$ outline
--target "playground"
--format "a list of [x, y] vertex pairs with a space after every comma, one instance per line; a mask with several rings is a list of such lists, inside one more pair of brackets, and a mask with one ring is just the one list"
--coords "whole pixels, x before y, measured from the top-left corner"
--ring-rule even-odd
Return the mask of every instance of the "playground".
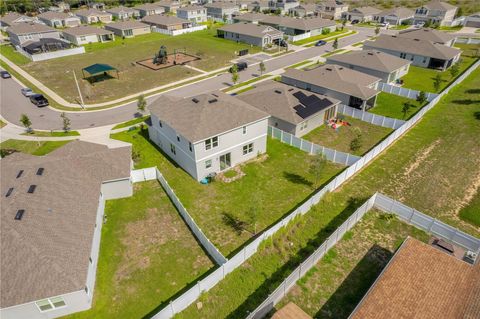
[[[184, 65], [190, 62], [200, 60], [200, 58], [196, 56], [188, 54], [186, 49], [174, 49], [174, 53], [168, 54], [165, 47], [161, 46], [165, 49], [164, 53], [161, 49], [155, 57], [135, 62], [140, 65], [148, 68], [152, 70], [159, 70], [170, 67], [178, 65]], [[161, 51], [164, 55], [164, 58], [159, 57]]]

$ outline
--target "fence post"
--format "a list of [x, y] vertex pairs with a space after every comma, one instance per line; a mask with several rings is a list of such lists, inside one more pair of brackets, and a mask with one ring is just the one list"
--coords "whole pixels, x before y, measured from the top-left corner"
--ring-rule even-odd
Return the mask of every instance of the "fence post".
[[345, 164], [346, 166], [350, 166], [348, 165], [349, 161], [350, 155], [351, 154], [347, 153]]
[[375, 114], [373, 114], [371, 122], [371, 124], [373, 124], [375, 119]]
[[311, 146], [310, 150], [310, 154], [313, 154], [313, 144], [314, 143], [310, 142]]
[[396, 123], [397, 121], [394, 117], [393, 127], [392, 127], [395, 131], [396, 127]]
[[300, 150], [302, 150], [303, 144], [303, 139], [300, 138]]
[[335, 162], [337, 152], [338, 151], [334, 150], [334, 154], [333, 157], [332, 162]]
[[292, 146], [293, 146], [293, 134], [290, 134], [290, 140], [289, 145]]
[[170, 302], [170, 306], [172, 314], [172, 316], [175, 315], [175, 311], [173, 306], [173, 302], [171, 300]]
[[280, 139], [282, 143], [283, 141], [283, 130], [280, 130], [281, 134]]
[[381, 126], [384, 127], [385, 117], [386, 116], [383, 116]]
[[436, 219], [434, 219], [436, 218], [432, 219], [432, 221], [428, 228], [428, 232], [431, 232], [431, 230], [433, 226], [435, 223]]
[[361, 115], [361, 120], [364, 121], [364, 118], [365, 112], [361, 112], [362, 116]]

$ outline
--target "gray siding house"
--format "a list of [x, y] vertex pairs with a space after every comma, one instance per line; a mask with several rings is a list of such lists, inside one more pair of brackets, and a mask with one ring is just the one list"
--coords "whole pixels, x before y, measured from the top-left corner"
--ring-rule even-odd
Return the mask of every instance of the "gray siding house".
[[177, 17], [183, 19], [191, 21], [197, 23], [206, 22], [207, 20], [207, 9], [201, 6], [185, 6], [187, 7], [182, 7], [177, 9], [176, 13]]
[[456, 38], [455, 34], [439, 31], [434, 29], [428, 28], [421, 28], [419, 29], [409, 29], [399, 32], [398, 36], [405, 38], [416, 39], [424, 41], [429, 41], [433, 43], [442, 44], [451, 47], [454, 45]]
[[386, 10], [379, 13], [375, 18], [376, 21], [383, 23], [388, 23], [393, 26], [402, 24], [407, 23], [412, 24], [414, 16], [414, 11], [407, 8], [398, 7], [392, 9]]
[[42, 13], [37, 16], [39, 20], [50, 26], [55, 28], [62, 27], [72, 27], [80, 25], [81, 21], [79, 17], [69, 14], [62, 12], [58, 12], [49, 11]]
[[343, 13], [347, 12], [349, 7], [348, 8], [348, 4], [341, 2], [343, 1], [335, 0], [326, 0], [320, 2], [317, 7], [318, 9], [318, 15], [323, 18], [328, 19], [332, 19], [337, 20], [341, 18]]
[[289, 10], [289, 14], [290, 14], [297, 17], [306, 17], [313, 16], [317, 15], [317, 5], [315, 4], [301, 4], [296, 7], [292, 8]]
[[212, 19], [219, 22], [223, 22], [225, 20], [228, 22], [232, 21], [232, 18], [234, 14], [238, 13], [240, 9], [238, 5], [232, 2], [212, 2], [214, 3], [205, 4], [204, 6], [207, 10], [207, 16]]
[[349, 11], [342, 14], [342, 18], [347, 20], [352, 21], [356, 20], [360, 22], [367, 22], [375, 20], [375, 17], [379, 15], [382, 11], [376, 8], [367, 6], [368, 7], [363, 7], [355, 8]]
[[227, 170], [232, 167], [245, 161], [249, 160], [266, 151], [266, 143], [269, 115], [246, 103], [222, 92], [214, 92], [184, 99], [165, 95], [161, 96], [149, 106], [152, 124], [149, 128], [150, 139], [164, 151], [174, 161], [195, 179], [199, 181], [211, 174]]
[[7, 28], [6, 32], [9, 34], [10, 40], [13, 45], [18, 45], [20, 46], [27, 42], [37, 41], [43, 38], [60, 39], [60, 32], [57, 30], [43, 24], [35, 23], [18, 23], [11, 26]]
[[415, 10], [414, 21], [415, 24], [427, 22], [428, 21], [432, 23], [437, 23], [442, 26], [449, 26], [454, 19], [458, 8], [450, 4], [445, 2], [436, 1], [432, 1], [425, 4]]
[[289, 13], [291, 9], [298, 7], [300, 5], [299, 1], [295, 0], [270, 0], [269, 3], [269, 9], [272, 11], [278, 11], [282, 14], [284, 14]]
[[145, 3], [147, 4], [139, 5], [133, 8], [139, 12], [140, 17], [144, 17], [152, 15], [159, 15], [165, 12], [165, 8], [158, 5], [154, 3]]
[[217, 32], [220, 37], [234, 41], [246, 43], [260, 47], [264, 47], [274, 43], [278, 43], [279, 41], [283, 39], [283, 32], [275, 29], [273, 27], [249, 23], [236, 23], [227, 25], [226, 25], [218, 29]]
[[111, 14], [114, 17], [119, 20], [128, 20], [132, 18], [136, 18], [140, 16], [140, 12], [134, 8], [124, 7], [125, 6], [121, 6], [112, 8], [106, 10], [106, 12]]
[[22, 23], [34, 22], [35, 20], [34, 18], [23, 15], [21, 15], [15, 12], [8, 12], [8, 13], [1, 17], [0, 18], [0, 26], [1, 30], [5, 31], [7, 27], [11, 26], [15, 24]]

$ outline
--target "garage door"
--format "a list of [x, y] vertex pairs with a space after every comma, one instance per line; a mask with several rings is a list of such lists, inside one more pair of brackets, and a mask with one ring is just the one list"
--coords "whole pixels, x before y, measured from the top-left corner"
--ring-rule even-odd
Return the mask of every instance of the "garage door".
[[480, 28], [480, 21], [469, 21], [464, 25], [468, 27]]

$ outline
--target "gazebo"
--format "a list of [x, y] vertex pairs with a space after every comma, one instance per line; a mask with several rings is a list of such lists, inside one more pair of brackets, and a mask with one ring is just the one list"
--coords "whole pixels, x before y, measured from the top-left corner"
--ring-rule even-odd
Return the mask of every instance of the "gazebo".
[[[116, 71], [117, 80], [119, 77], [118, 69], [107, 64], [103, 64], [97, 63], [92, 65], [91, 65], [82, 69], [83, 78], [85, 79], [88, 78], [90, 82], [96, 82], [90, 80], [91, 78], [95, 79], [99, 76], [106, 77], [110, 76], [109, 72], [114, 71]], [[86, 77], [85, 72], [90, 76]]]

